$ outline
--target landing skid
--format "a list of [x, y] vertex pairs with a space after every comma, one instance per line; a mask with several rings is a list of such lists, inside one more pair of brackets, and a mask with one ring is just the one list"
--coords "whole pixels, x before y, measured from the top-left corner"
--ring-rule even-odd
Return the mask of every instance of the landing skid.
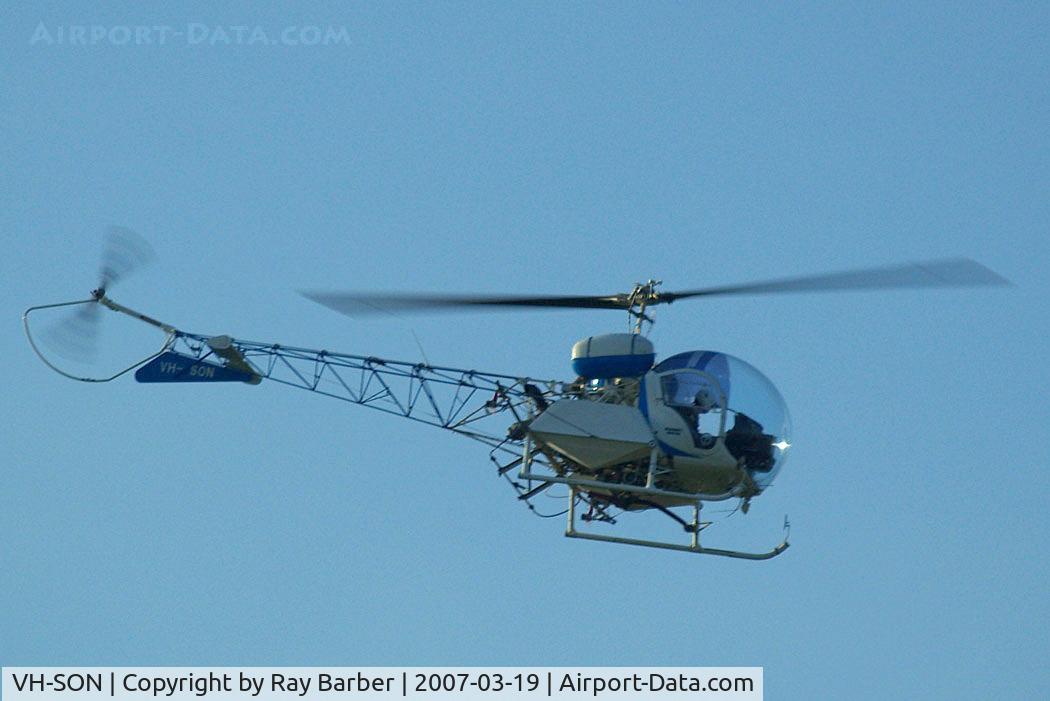
[[788, 538], [790, 533], [790, 527], [786, 517], [784, 527], [784, 540], [770, 551], [757, 553], [702, 547], [698, 537], [702, 527], [700, 520], [701, 501], [696, 501], [693, 506], [693, 521], [687, 529], [690, 534], [690, 542], [686, 544], [604, 535], [577, 530], [575, 507], [577, 499], [577, 487], [569, 485], [566, 537], [663, 549], [748, 560], [767, 560], [783, 553], [789, 546]]

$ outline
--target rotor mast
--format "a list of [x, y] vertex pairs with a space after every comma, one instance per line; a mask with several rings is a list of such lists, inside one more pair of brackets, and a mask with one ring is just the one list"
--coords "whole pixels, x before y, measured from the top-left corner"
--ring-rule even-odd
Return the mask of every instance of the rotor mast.
[[650, 279], [645, 283], [635, 283], [634, 289], [626, 296], [625, 301], [629, 317], [629, 327], [633, 325], [632, 333], [641, 334], [644, 322], [648, 322], [651, 328], [655, 323], [654, 317], [646, 314], [646, 309], [650, 304], [659, 302], [659, 297], [656, 289], [663, 281]]

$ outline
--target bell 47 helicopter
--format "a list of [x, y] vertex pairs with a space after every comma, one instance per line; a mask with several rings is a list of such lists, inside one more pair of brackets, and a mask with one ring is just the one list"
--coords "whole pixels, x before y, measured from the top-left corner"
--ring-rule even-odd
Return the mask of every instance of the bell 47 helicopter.
[[[531, 499], [556, 484], [568, 487], [566, 536], [751, 560], [771, 559], [788, 549], [788, 523], [781, 543], [767, 552], [748, 552], [704, 547], [699, 536], [712, 522], [700, 520], [703, 503], [737, 499], [744, 514], [781, 471], [791, 447], [791, 425], [786, 405], [774, 385], [754, 367], [732, 355], [703, 349], [678, 353], [657, 362], [653, 344], [643, 335], [652, 307], [691, 298], [731, 295], [864, 289], [1009, 285], [1003, 277], [969, 259], [950, 259], [675, 292], [660, 291], [658, 281], [635, 284], [631, 292], [601, 296], [452, 296], [303, 292], [305, 297], [345, 314], [497, 307], [610, 309], [628, 313], [630, 332], [588, 336], [572, 346], [573, 380], [544, 380], [236, 339], [229, 336], [190, 333], [119, 304], [107, 295], [109, 287], [151, 256], [146, 243], [126, 229], [112, 229], [99, 285], [87, 299], [30, 307], [22, 317], [29, 344], [48, 367], [73, 380], [105, 383], [132, 371], [138, 382], [238, 382], [256, 386], [263, 380], [297, 387], [449, 430], [488, 445], [497, 471], [532, 509]], [[68, 345], [89, 336], [102, 307], [159, 328], [166, 335], [158, 351], [108, 377], [81, 377], [60, 368], [44, 355], [29, 326], [33, 312], [68, 307], [75, 313], [52, 337]], [[626, 537], [594, 531], [593, 523], [615, 524], [629, 514], [650, 510], [663, 513], [686, 535], [680, 541]]]

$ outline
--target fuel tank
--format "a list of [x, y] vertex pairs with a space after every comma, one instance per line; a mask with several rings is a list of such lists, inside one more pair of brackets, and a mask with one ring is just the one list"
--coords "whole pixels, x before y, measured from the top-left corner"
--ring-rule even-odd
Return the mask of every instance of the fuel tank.
[[576, 374], [586, 379], [634, 378], [642, 376], [652, 367], [655, 359], [654, 346], [650, 340], [637, 334], [625, 333], [615, 333], [588, 337], [577, 342], [572, 349], [572, 365]]

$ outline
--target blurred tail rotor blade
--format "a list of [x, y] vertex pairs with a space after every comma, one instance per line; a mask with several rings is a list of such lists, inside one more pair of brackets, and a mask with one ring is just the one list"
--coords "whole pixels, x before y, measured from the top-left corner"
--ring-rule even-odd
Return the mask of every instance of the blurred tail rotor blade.
[[[57, 354], [67, 359], [82, 362], [90, 362], [96, 360], [101, 317], [100, 304], [93, 302], [86, 302], [64, 317], [46, 327], [41, 334], [41, 340]], [[152, 261], [155, 257], [152, 246], [142, 237], [126, 227], [112, 226], [107, 229], [101, 258], [99, 289], [94, 292], [96, 296], [104, 294], [109, 287], [125, 278], [141, 267]]]
[[96, 359], [100, 324], [101, 306], [93, 301], [82, 305], [64, 318], [46, 327], [41, 334], [41, 340], [53, 351], [66, 359], [81, 362], [89, 362]]
[[105, 290], [153, 260], [155, 256], [152, 246], [142, 237], [126, 227], [112, 226], [108, 229], [100, 269], [100, 289]]

